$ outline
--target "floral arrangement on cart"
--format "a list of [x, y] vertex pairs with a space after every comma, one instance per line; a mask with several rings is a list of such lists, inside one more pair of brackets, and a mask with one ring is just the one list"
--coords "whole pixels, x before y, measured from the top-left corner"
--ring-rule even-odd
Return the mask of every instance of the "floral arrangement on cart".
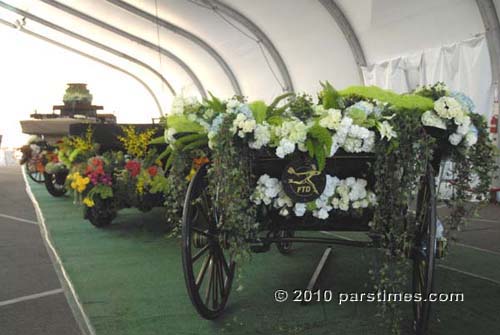
[[82, 156], [71, 165], [70, 173], [67, 179], [67, 183], [74, 193], [75, 203], [82, 204], [84, 209], [84, 217], [97, 227], [103, 227], [109, 225], [116, 216], [119, 209], [133, 207], [144, 211], [148, 211], [155, 207], [163, 205], [163, 196], [161, 192], [161, 187], [165, 178], [162, 164], [155, 148], [149, 145], [157, 129], [153, 128], [138, 132], [133, 126], [122, 127], [123, 136], [119, 135], [118, 139], [123, 144], [123, 151], [110, 150], [100, 154], [96, 150], [89, 155]]
[[[165, 141], [169, 146], [164, 153], [169, 171], [163, 189], [170, 218], [182, 227], [182, 250], [185, 279], [191, 301], [201, 316], [212, 319], [220, 315], [225, 307], [235, 273], [235, 265], [248, 257], [249, 253], [267, 251], [274, 242], [282, 253], [289, 253], [294, 242], [334, 243], [382, 248], [384, 261], [371, 271], [376, 290], [396, 291], [407, 284], [407, 272], [412, 273], [414, 291], [426, 295], [433, 290], [434, 258], [442, 256], [446, 242], [445, 234], [462, 224], [467, 202], [471, 197], [485, 199], [491, 179], [494, 151], [487, 134], [485, 120], [473, 111], [473, 103], [463, 94], [451, 92], [442, 84], [423, 87], [410, 94], [401, 95], [375, 87], [351, 87], [339, 92], [328, 83], [323, 83], [316, 100], [305, 94], [284, 94], [268, 105], [262, 101], [247, 102], [240, 96], [224, 101], [213, 96], [201, 102], [191, 98], [176, 97], [170, 114], [165, 118]], [[435, 177], [443, 159], [451, 159], [457, 181], [452, 199], [448, 202], [453, 211], [445, 228], [436, 215]], [[362, 242], [298, 236], [297, 231], [317, 231], [336, 230], [367, 231], [371, 242]], [[414, 327], [418, 334], [424, 334], [429, 318], [429, 302], [414, 302]], [[400, 329], [401, 313], [396, 304], [384, 303], [379, 311], [386, 316], [395, 332]], [[408, 258], [413, 261], [413, 271], [407, 271]]]

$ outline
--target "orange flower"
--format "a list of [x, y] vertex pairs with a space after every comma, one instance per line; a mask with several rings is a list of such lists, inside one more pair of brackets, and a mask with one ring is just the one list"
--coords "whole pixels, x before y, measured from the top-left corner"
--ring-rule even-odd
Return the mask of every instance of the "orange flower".
[[207, 163], [209, 163], [209, 159], [205, 156], [203, 157], [201, 157], [193, 159], [193, 163], [196, 170], [197, 170], [202, 166]]

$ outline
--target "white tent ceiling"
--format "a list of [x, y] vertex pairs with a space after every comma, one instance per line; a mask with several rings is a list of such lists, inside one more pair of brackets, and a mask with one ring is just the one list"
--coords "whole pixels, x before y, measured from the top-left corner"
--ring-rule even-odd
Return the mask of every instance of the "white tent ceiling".
[[[25, 29], [47, 37], [122, 68], [141, 78], [163, 104], [170, 100], [172, 92], [166, 86], [167, 81], [177, 93], [184, 89], [187, 94], [205, 94], [207, 90], [223, 97], [231, 96], [241, 88], [242, 94], [252, 99], [270, 99], [293, 85], [294, 91], [317, 92], [319, 80], [328, 80], [340, 88], [354, 84], [362, 84], [359, 67], [354, 56], [342, 25], [326, 10], [325, 3], [334, 3], [342, 11], [356, 36], [368, 64], [467, 39], [486, 31], [477, 3], [484, 0], [431, 0], [411, 1], [389, 0], [132, 0], [0, 0], [0, 19], [13, 23], [27, 15]], [[224, 6], [229, 6], [261, 30], [275, 48], [275, 54], [269, 47], [263, 37], [225, 11]], [[183, 29], [205, 43], [205, 48], [191, 38], [158, 25], [159, 18]], [[41, 19], [96, 42], [91, 45], [47, 26]], [[152, 21], [124, 8], [127, 4], [152, 17]], [[115, 50], [114, 54], [102, 49], [99, 44]], [[120, 58], [119, 53], [127, 54], [128, 59]], [[152, 70], [164, 76], [164, 82]]]

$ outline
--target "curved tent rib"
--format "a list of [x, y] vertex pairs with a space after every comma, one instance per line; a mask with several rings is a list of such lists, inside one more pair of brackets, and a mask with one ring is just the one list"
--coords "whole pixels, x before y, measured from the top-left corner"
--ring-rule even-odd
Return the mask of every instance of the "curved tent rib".
[[172, 95], [176, 95], [175, 90], [168, 80], [162, 76], [159, 72], [149, 65], [125, 53], [93, 40], [84, 36], [62, 27], [54, 24], [44, 19], [12, 6], [8, 5], [1, 1], [0, 2], [0, 6], [6, 9], [50, 28], [84, 42], [103, 50], [132, 62], [147, 69], [157, 76], [168, 88]]
[[[494, 2], [491, 0], [476, 0], [477, 5], [486, 31], [486, 38], [490, 55], [493, 83], [497, 85], [497, 90], [500, 83], [500, 23]], [[500, 137], [497, 138], [497, 146], [500, 147]], [[500, 183], [500, 177], [496, 177], [497, 185]], [[500, 163], [500, 158], [497, 158], [497, 163]]]
[[230, 81], [234, 90], [237, 95], [243, 95], [239, 82], [231, 68], [220, 54], [211, 46], [205, 41], [196, 35], [170, 22], [155, 16], [139, 8], [121, 0], [105, 0], [108, 2], [125, 10], [143, 18], [183, 37], [196, 44], [206, 51], [210, 55], [211, 55], [220, 66]]
[[279, 71], [284, 82], [283, 90], [293, 92], [294, 88], [289, 71], [282, 57], [268, 36], [252, 21], [247, 17], [232, 7], [221, 1], [217, 0], [200, 0], [208, 7], [216, 12], [222, 13], [228, 16], [245, 27], [257, 37], [258, 43], [262, 43], [274, 61]]
[[361, 67], [367, 65], [366, 59], [365, 55], [358, 38], [352, 26], [347, 18], [341, 9], [334, 0], [318, 0], [325, 8], [337, 24], [341, 30], [345, 37], [350, 47], [358, 67], [360, 67], [360, 73], [361, 79], [363, 82], [363, 76], [361, 71]]
[[0, 24], [16, 29], [30, 36], [51, 44], [72, 52], [97, 62], [114, 69], [127, 75], [133, 78], [139, 82], [151, 95], [159, 111], [160, 115], [163, 115], [163, 111], [160, 103], [158, 99], [151, 88], [141, 79], [137, 76], [126, 70], [120, 67], [108, 62], [86, 53], [71, 47], [59, 42], [46, 37], [24, 28], [16, 26], [16, 25], [2, 19], [0, 19]]
[[70, 14], [95, 25], [101, 28], [112, 32], [123, 37], [133, 41], [145, 47], [159, 52], [169, 58], [182, 68], [189, 76], [195, 85], [198, 91], [203, 98], [207, 97], [205, 89], [201, 81], [191, 68], [180, 58], [168, 50], [121, 29], [106, 23], [66, 5], [53, 0], [40, 0], [40, 1], [56, 8], [66, 13]]

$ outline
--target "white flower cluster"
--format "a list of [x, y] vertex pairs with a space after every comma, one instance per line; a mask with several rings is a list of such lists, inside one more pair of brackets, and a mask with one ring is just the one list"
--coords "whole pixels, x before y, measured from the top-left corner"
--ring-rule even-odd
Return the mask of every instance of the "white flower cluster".
[[446, 121], [451, 120], [456, 126], [455, 132], [450, 135], [448, 139], [452, 145], [456, 146], [462, 143], [467, 147], [473, 146], [477, 141], [477, 130], [468, 115], [469, 105], [464, 105], [458, 100], [453, 97], [443, 96], [434, 103], [434, 111], [428, 111], [423, 114], [421, 120], [424, 126], [434, 127], [446, 130], [447, 126]]
[[295, 215], [299, 217], [304, 216], [307, 211], [311, 211], [313, 216], [320, 219], [327, 219], [332, 210], [348, 211], [351, 209], [366, 208], [374, 206], [377, 204], [375, 193], [366, 190], [367, 182], [365, 179], [351, 177], [341, 180], [334, 176], [326, 175], [326, 183], [325, 188], [320, 197], [313, 202], [309, 203], [295, 203], [285, 194], [281, 182], [276, 178], [272, 178], [268, 175], [264, 174], [259, 179], [255, 190], [250, 199], [257, 205], [263, 204], [270, 205], [279, 210], [280, 215], [284, 216], [288, 216], [292, 208]]
[[287, 155], [294, 152], [297, 144], [302, 151], [305, 151], [305, 143], [307, 136], [307, 132], [311, 125], [307, 125], [303, 122], [298, 119], [292, 119], [292, 120], [283, 122], [280, 126], [274, 127], [273, 130], [275, 136], [280, 139], [279, 143], [276, 149], [276, 155], [281, 158], [283, 158]]
[[269, 143], [271, 138], [271, 133], [269, 125], [265, 122], [262, 124], [257, 124], [255, 128], [254, 135], [254, 140], [249, 142], [249, 147], [253, 149], [261, 149], [261, 148]]
[[355, 153], [364, 152], [371, 152], [373, 149], [375, 141], [375, 132], [368, 130], [370, 129], [353, 124], [353, 120], [349, 117], [345, 116], [341, 121], [338, 128], [337, 127], [336, 132], [332, 137], [332, 145], [329, 157], [331, 157], [336, 153], [339, 148], [343, 148], [347, 152]]
[[236, 117], [233, 122], [233, 127], [232, 129], [234, 133], [237, 133], [240, 138], [244, 138], [246, 134], [248, 134], [253, 133], [253, 132], [256, 128], [256, 122], [252, 115], [247, 115], [243, 113], [238, 113]]

